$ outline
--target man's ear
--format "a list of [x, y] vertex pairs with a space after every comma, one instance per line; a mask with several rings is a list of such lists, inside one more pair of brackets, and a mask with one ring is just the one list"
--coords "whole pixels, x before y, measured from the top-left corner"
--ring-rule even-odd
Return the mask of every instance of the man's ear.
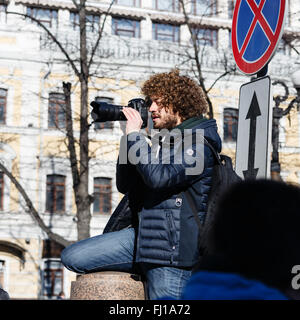
[[178, 110], [175, 114], [176, 118], [177, 116], [181, 124], [184, 120], [180, 115]]

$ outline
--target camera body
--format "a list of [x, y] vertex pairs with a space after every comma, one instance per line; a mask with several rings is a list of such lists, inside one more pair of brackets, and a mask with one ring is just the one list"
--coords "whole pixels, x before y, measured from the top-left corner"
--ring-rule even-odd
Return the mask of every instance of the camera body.
[[[125, 116], [122, 111], [123, 106], [111, 104], [104, 102], [92, 101], [90, 105], [91, 105], [93, 109], [91, 115], [94, 122], [118, 121], [125, 121], [127, 120]], [[149, 102], [147, 103], [144, 99], [138, 98], [134, 98], [136, 99], [131, 99], [128, 103], [128, 107], [131, 107], [139, 112], [143, 121], [142, 128], [146, 128], [148, 123], [148, 112]]]

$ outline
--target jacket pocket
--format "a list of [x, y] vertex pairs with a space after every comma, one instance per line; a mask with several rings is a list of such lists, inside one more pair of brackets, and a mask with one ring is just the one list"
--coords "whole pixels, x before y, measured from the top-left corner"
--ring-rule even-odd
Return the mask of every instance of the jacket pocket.
[[175, 245], [176, 245], [178, 240], [177, 238], [177, 234], [174, 219], [173, 215], [171, 210], [167, 210], [166, 213], [167, 222], [168, 226], [168, 230], [170, 243], [172, 247], [172, 249], [175, 249]]

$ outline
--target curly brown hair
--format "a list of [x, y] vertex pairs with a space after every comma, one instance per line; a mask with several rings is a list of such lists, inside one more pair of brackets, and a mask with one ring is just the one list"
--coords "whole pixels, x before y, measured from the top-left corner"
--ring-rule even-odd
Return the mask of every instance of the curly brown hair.
[[202, 89], [195, 81], [186, 76], [179, 75], [179, 70], [175, 69], [168, 73], [159, 73], [151, 76], [142, 86], [141, 91], [146, 97], [155, 98], [161, 98], [161, 105], [167, 108], [171, 107], [174, 113], [179, 115], [183, 121], [192, 117], [197, 117], [207, 112], [208, 104]]

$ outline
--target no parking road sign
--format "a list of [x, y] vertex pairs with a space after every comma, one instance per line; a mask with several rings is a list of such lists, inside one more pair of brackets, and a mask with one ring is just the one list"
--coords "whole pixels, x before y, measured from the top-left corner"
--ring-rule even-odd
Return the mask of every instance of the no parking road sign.
[[286, 0], [237, 0], [236, 3], [233, 16], [232, 29], [232, 49], [235, 61], [239, 69], [244, 73], [248, 75], [254, 74], [261, 70], [271, 59], [277, 47], [282, 35], [286, 12]]

